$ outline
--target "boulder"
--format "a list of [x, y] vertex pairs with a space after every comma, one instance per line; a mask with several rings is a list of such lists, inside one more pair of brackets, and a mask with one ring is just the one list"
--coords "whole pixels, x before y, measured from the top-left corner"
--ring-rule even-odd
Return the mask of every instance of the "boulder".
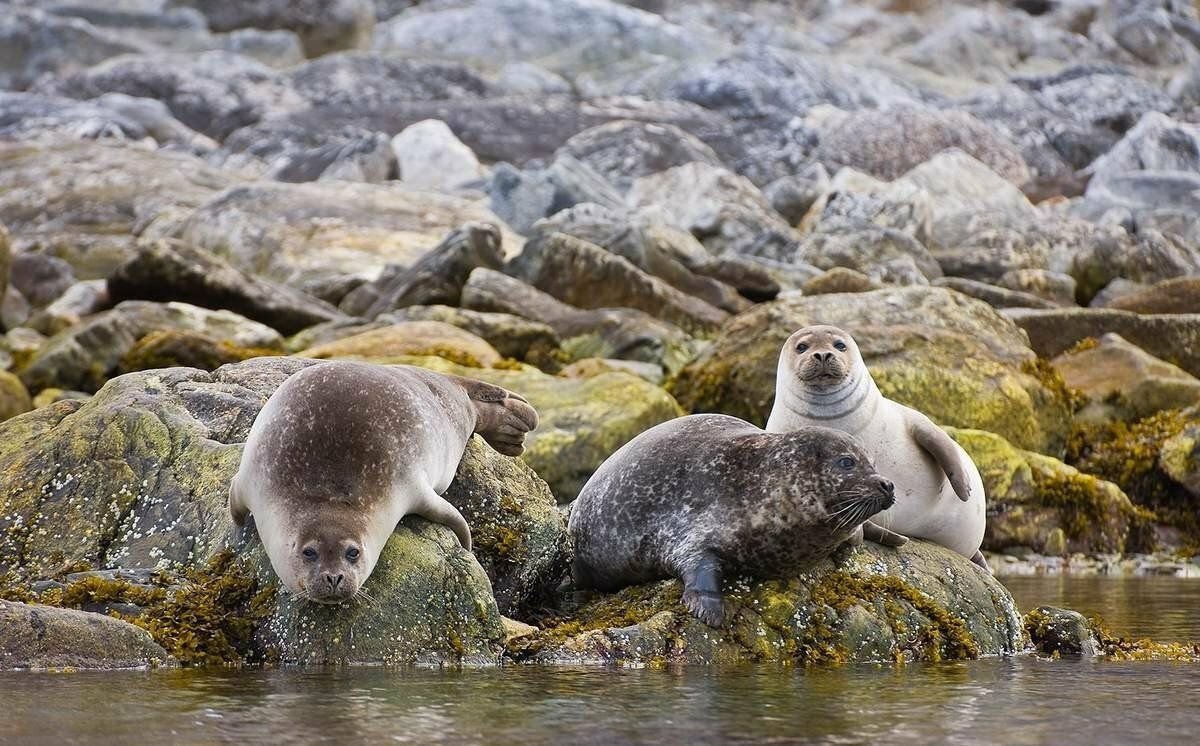
[[823, 221], [821, 230], [808, 234], [798, 245], [793, 261], [808, 263], [822, 269], [844, 268], [858, 271], [881, 283], [910, 285], [927, 284], [929, 280], [941, 277], [942, 272], [936, 260], [919, 241], [903, 231], [866, 222], [851, 221], [830, 225], [833, 221]]
[[835, 267], [803, 283], [799, 288], [805, 296], [839, 293], [861, 293], [880, 289], [882, 285], [866, 275], [851, 269], [840, 267]]
[[995, 308], [1035, 308], [1048, 309], [1060, 306], [1039, 296], [986, 283], [959, 277], [942, 277], [934, 281], [934, 285], [948, 288], [985, 302]]
[[469, 367], [491, 367], [501, 362], [501, 355], [484, 340], [458, 327], [436, 321], [408, 321], [369, 330], [302, 350], [298, 356], [319, 359], [357, 359], [384, 363], [408, 356], [438, 356]]
[[412, 306], [381, 316], [378, 321], [386, 323], [395, 323], [403, 321], [436, 321], [456, 326], [484, 339], [504, 357], [527, 362], [549, 372], [556, 370], [561, 363], [562, 356], [561, 341], [556, 331], [546, 323], [506, 313], [495, 313], [435, 305], [431, 306]]
[[[1149, 111], [1108, 151], [1091, 163], [1085, 171], [1090, 178], [1087, 194], [1089, 198], [1099, 195], [1113, 178], [1130, 172], [1143, 171], [1168, 171], [1189, 172], [1200, 176], [1200, 126], [1176, 120], [1158, 111]], [[1127, 206], [1154, 207], [1154, 200], [1150, 198]]]
[[343, 317], [336, 308], [294, 289], [246, 274], [211, 253], [177, 241], [160, 240], [140, 244], [137, 255], [120, 267], [107, 281], [108, 293], [114, 303], [126, 300], [179, 301], [214, 309], [226, 309], [267, 325], [288, 336], [310, 326]]
[[693, 617], [680, 603], [681, 586], [677, 580], [636, 586], [585, 602], [559, 623], [510, 643], [509, 655], [520, 661], [623, 664], [682, 663], [725, 664], [755, 662], [818, 664], [954, 660], [1015, 653], [1025, 648], [1025, 635], [1015, 603], [1000, 583], [952, 552], [922, 541], [912, 541], [898, 550], [868, 544], [856, 549], [845, 548], [795, 579], [744, 581], [726, 593], [728, 628], [714, 631]]
[[228, 311], [213, 311], [182, 303], [157, 303], [145, 301], [125, 301], [112, 309], [93, 316], [78, 326], [66, 329], [49, 339], [17, 372], [31, 392], [51, 387], [95, 391], [115, 372], [120, 361], [139, 339], [156, 330], [172, 330], [198, 332], [220, 341], [226, 341], [241, 347], [281, 349], [283, 340], [276, 331]]
[[0, 600], [0, 669], [116, 669], [156, 667], [173, 663], [169, 655], [146, 631], [127, 622], [104, 615], [77, 610]]
[[818, 323], [838, 325], [853, 335], [883, 395], [923, 412], [941, 424], [982, 429], [1001, 434], [1019, 447], [1050, 453], [1062, 451], [1070, 420], [1070, 406], [1060, 381], [1039, 366], [1019, 327], [984, 303], [944, 288], [914, 286], [863, 293], [784, 298], [761, 305], [734, 317], [723, 326], [711, 346], [677, 376], [670, 387], [682, 406], [692, 412], [722, 412], [765, 424], [773, 400], [779, 349], [790, 334], [801, 327]]
[[1022, 546], [1044, 554], [1063, 554], [1051, 550], [1053, 535], [1059, 531], [1065, 536], [1067, 552], [1120, 554], [1126, 550], [1131, 526], [1140, 520], [1135, 507], [1118, 485], [1084, 473], [1056, 459], [1016, 448], [1000, 436], [977, 430], [949, 429], [950, 434], [971, 457], [983, 477], [987, 501], [987, 523], [983, 546], [987, 551], [1002, 551]]
[[1055, 657], [1066, 655], [1092, 657], [1104, 654], [1093, 624], [1080, 613], [1072, 610], [1048, 606], [1039, 606], [1024, 616], [1024, 625], [1033, 646], [1037, 653], [1044, 656]]
[[400, 180], [414, 187], [446, 192], [483, 179], [486, 173], [473, 152], [457, 138], [445, 123], [439, 120], [429, 119], [410, 125], [392, 138], [391, 147], [398, 163]]
[[1075, 305], [1076, 282], [1074, 278], [1067, 274], [1040, 268], [1008, 270], [998, 278], [997, 284], [1011, 290], [1038, 296], [1058, 306], [1068, 306]]
[[0, 141], [23, 141], [54, 137], [81, 139], [140, 140], [150, 135], [137, 121], [92, 102], [82, 102], [63, 97], [19, 92], [0, 92]]
[[220, 151], [210, 156], [210, 160], [227, 168], [243, 167], [260, 172], [269, 179], [291, 183], [318, 181], [350, 181], [370, 183], [381, 183], [395, 177], [396, 160], [387, 134], [351, 123], [327, 122], [318, 117], [305, 121], [281, 114], [266, 118], [254, 125], [240, 128], [226, 138]]
[[23, 252], [12, 257], [9, 278], [12, 286], [35, 308], [41, 308], [47, 306], [60, 297], [76, 283], [75, 273], [68, 262], [50, 255], [28, 252]]
[[43, 309], [36, 311], [26, 320], [25, 324], [43, 334], [51, 336], [71, 326], [78, 324], [84, 318], [112, 306], [105, 280], [87, 280], [74, 283], [59, 297]]
[[1144, 289], [1121, 296], [1106, 304], [1108, 308], [1133, 312], [1140, 314], [1193, 314], [1200, 313], [1200, 277], [1192, 276], [1164, 280]]
[[1156, 358], [1114, 333], [1105, 333], [1097, 339], [1090, 338], [1050, 361], [1067, 386], [1081, 394], [1087, 403], [1076, 415], [1081, 420], [1095, 422], [1115, 420], [1136, 421], [1164, 410], [1185, 408], [1200, 402], [1200, 380], [1171, 364]]
[[0, 422], [29, 411], [33, 408], [32, 400], [24, 385], [18, 377], [7, 371], [0, 370]]
[[370, 0], [270, 0], [246, 3], [235, 0], [172, 0], [175, 4], [193, 7], [204, 13], [210, 28], [216, 31], [227, 31], [244, 28], [281, 29], [297, 32], [308, 57], [315, 57], [339, 50], [365, 47], [369, 42], [375, 19], [374, 9]]
[[557, 152], [567, 154], [588, 165], [622, 192], [628, 191], [636, 179], [690, 163], [696, 162], [718, 167], [722, 165], [716, 153], [700, 139], [670, 124], [633, 121], [614, 121], [587, 129], [571, 137]]
[[559, 154], [546, 168], [529, 168], [521, 170], [507, 164], [497, 166], [487, 187], [492, 209], [518, 232], [529, 236], [536, 221], [581, 203], [594, 203], [617, 208], [622, 204], [621, 197], [607, 181], [589, 166], [567, 154]]
[[238, 362], [257, 357], [282, 354], [276, 349], [249, 348], [211, 337], [199, 332], [164, 329], [150, 332], [137, 341], [122, 357], [116, 369], [118, 374], [162, 368], [185, 367], [213, 371], [224, 365]]
[[88, 68], [114, 56], [141, 51], [141, 45], [120, 38], [116, 35], [97, 28], [81, 19], [66, 18], [33, 9], [7, 5], [0, 21], [0, 46], [7, 50], [0, 68], [0, 89], [25, 89], [45, 73], [63, 75]]

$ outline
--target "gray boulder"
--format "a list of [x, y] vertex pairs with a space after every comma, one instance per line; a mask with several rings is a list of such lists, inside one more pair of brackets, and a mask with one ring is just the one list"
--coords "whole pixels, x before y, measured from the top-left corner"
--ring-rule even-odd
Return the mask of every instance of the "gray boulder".
[[172, 664], [174, 660], [146, 631], [129, 623], [101, 614], [0, 600], [0, 670], [21, 669], [109, 669], [146, 668]]

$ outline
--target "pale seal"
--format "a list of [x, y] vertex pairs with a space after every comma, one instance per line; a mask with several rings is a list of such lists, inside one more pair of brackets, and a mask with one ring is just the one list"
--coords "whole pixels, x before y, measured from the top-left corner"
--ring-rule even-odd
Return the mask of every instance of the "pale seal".
[[[683, 604], [708, 626], [720, 627], [725, 613], [721, 594], [723, 577], [735, 574], [767, 578], [792, 577], [828, 555], [841, 543], [851, 538], [866, 518], [892, 505], [892, 485], [872, 468], [868, 456], [847, 434], [814, 426], [784, 435], [768, 433], [740, 419], [723, 415], [692, 415], [666, 422], [642, 433], [611, 455], [590, 478], [572, 507], [568, 527], [576, 548], [573, 573], [577, 588], [607, 590], [675, 576], [683, 581]], [[894, 545], [906, 541], [893, 533], [872, 537]]]
[[354, 597], [371, 573], [390, 534], [405, 515], [416, 514], [451, 528], [464, 548], [471, 549], [470, 529], [460, 512], [440, 495], [451, 483], [469, 438], [476, 432], [501, 454], [520, 455], [525, 433], [537, 426], [537, 414], [521, 397], [491, 384], [406, 366], [384, 366], [353, 362], [328, 362], [309, 367], [288, 378], [268, 400], [251, 427], [239, 468], [230, 487], [230, 508], [235, 522], [242, 526], [250, 513], [275, 572], [287, 588], [305, 599], [334, 604]]
[[855, 341], [843, 330], [830, 326], [810, 326], [793, 333], [783, 347], [778, 364], [775, 401], [765, 429], [781, 434], [816, 424], [851, 433], [873, 459], [877, 469], [896, 484], [896, 504], [872, 520], [901, 534], [934, 542], [968, 557], [985, 569], [989, 569], [980, 549], [985, 528], [985, 494], [981, 476], [968, 454], [924, 414], [883, 397], [863, 361]]

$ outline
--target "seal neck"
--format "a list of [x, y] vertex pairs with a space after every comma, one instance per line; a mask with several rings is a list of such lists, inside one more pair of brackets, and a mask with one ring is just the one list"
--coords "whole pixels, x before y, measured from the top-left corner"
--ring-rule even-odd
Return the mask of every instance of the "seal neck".
[[792, 372], [780, 366], [776, 389], [781, 399], [780, 404], [790, 413], [799, 418], [818, 424], [836, 428], [853, 434], [863, 429], [872, 421], [881, 396], [871, 374], [860, 360], [856, 362], [846, 379], [836, 387], [823, 391], [808, 388], [794, 378]]

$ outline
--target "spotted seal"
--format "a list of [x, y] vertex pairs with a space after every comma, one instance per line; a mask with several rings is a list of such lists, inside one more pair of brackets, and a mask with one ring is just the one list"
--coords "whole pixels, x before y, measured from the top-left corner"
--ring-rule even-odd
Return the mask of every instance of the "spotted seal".
[[440, 495], [452, 481], [468, 440], [477, 432], [498, 452], [514, 456], [522, 453], [524, 434], [537, 426], [538, 418], [532, 407], [518, 395], [491, 384], [411, 367], [336, 361], [314, 365], [291, 376], [270, 397], [252, 425], [228, 499], [234, 521], [242, 526], [251, 513], [272, 566], [288, 590], [315, 602], [338, 603], [355, 596], [370, 575], [390, 534], [405, 515], [416, 514], [451, 528], [465, 549], [471, 549], [470, 529], [460, 512]]
[[[892, 484], [873, 470], [868, 455], [846, 434], [823, 427], [807, 427], [788, 434], [772, 434], [730, 415], [689, 415], [656, 426], [640, 434], [607, 459], [584, 486], [571, 511], [568, 526], [576, 548], [573, 571], [576, 587], [610, 590], [672, 576], [683, 580], [683, 603], [704, 623], [718, 628], [723, 621], [722, 579], [732, 573], [768, 578], [793, 576], [830, 554], [870, 516], [892, 505]], [[884, 533], [870, 537], [889, 543], [903, 543], [903, 537]]]
[[984, 569], [989, 569], [980, 549], [985, 528], [985, 491], [979, 471], [967, 453], [924, 414], [883, 397], [863, 361], [857, 345], [849, 334], [834, 326], [809, 326], [793, 333], [786, 342], [779, 357], [775, 400], [766, 428], [769, 432], [784, 433], [811, 425], [828, 426], [852, 434], [873, 459], [877, 469], [896, 484], [896, 504], [873, 520], [900, 534], [930, 540], [972, 559]]

